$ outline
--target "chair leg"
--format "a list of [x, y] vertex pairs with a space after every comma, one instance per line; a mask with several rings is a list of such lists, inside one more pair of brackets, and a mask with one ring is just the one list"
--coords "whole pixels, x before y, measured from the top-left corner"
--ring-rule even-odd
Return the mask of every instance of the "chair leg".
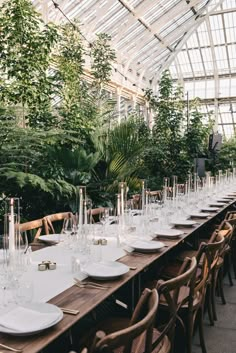
[[223, 303], [225, 306], [226, 302], [223, 289], [223, 267], [221, 267], [219, 271], [218, 281], [219, 293], [222, 301], [222, 305]]
[[202, 351], [202, 353], [207, 353], [207, 349], [206, 348], [204, 336], [203, 323], [203, 308], [200, 308], [198, 313], [199, 317], [198, 319], [199, 331], [200, 343]]
[[213, 317], [214, 321], [217, 321], [216, 304], [216, 283], [218, 275], [218, 271], [215, 273], [213, 273], [213, 282], [211, 288], [211, 299], [212, 309]]
[[231, 274], [230, 269], [231, 271], [231, 262], [230, 258], [231, 260], [230, 254], [227, 254], [225, 258], [226, 266], [226, 270], [227, 272], [230, 285], [231, 286], [233, 286], [233, 283]]
[[212, 295], [212, 284], [211, 282], [208, 286], [208, 290], [206, 296], [207, 294], [207, 306], [208, 314], [211, 327], [212, 326], [214, 326], [214, 318], [212, 300], [213, 300]]
[[234, 248], [235, 248], [235, 245], [232, 246], [231, 256], [231, 260], [233, 265], [234, 277], [236, 280], [236, 252]]
[[192, 353], [192, 341], [194, 325], [194, 318], [193, 313], [189, 313], [188, 316], [188, 320], [187, 335], [186, 339], [187, 343], [186, 341], [187, 349], [187, 353]]

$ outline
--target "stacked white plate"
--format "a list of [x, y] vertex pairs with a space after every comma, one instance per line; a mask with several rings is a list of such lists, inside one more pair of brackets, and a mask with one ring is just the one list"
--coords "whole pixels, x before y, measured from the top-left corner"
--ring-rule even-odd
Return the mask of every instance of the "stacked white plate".
[[210, 216], [211, 215], [205, 212], [194, 212], [189, 215], [193, 218], [206, 218]]
[[110, 280], [115, 279], [121, 276], [129, 271], [129, 267], [124, 264], [118, 262], [108, 261], [104, 261], [100, 262], [93, 262], [85, 266], [83, 270], [84, 273], [91, 277], [95, 279], [102, 280]]
[[201, 206], [201, 211], [206, 212], [217, 212], [219, 209], [219, 207], [211, 207], [203, 206], [202, 208]]
[[158, 229], [155, 233], [156, 236], [175, 239], [182, 235], [183, 233], [182, 231], [175, 229]]
[[147, 240], [135, 240], [131, 245], [133, 249], [138, 251], [141, 252], [155, 252], [165, 247], [165, 244], [161, 242], [157, 241]]
[[56, 306], [52, 304], [46, 303], [27, 303], [29, 304], [17, 305], [13, 306], [9, 308], [4, 309], [1, 313], [0, 320], [0, 332], [7, 333], [11, 335], [20, 336], [32, 335], [42, 331], [48, 328], [53, 326], [63, 319], [63, 312]]
[[177, 220], [172, 220], [171, 223], [175, 226], [189, 227], [193, 226], [197, 224], [197, 222], [190, 220], [181, 220], [175, 219]]
[[53, 242], [58, 243], [64, 240], [63, 239], [62, 237], [64, 236], [61, 234], [50, 234], [48, 235], [43, 235], [39, 237], [39, 241], [40, 240], [44, 242], [50, 242], [48, 243]]
[[211, 201], [210, 203], [209, 201], [209, 206], [220, 207], [226, 206], [224, 205], [227, 204], [227, 202], [221, 202], [215, 201]]

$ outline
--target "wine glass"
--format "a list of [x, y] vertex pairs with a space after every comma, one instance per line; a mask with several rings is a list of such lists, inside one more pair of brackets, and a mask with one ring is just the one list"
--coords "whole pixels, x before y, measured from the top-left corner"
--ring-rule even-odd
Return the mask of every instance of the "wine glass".
[[104, 208], [102, 212], [99, 213], [99, 220], [102, 225], [108, 224], [107, 223], [109, 219], [109, 210], [108, 208]]

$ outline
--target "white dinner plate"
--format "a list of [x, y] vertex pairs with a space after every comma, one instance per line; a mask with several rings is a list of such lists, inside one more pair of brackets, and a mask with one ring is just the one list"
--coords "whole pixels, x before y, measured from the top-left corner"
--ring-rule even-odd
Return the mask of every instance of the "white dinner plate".
[[111, 280], [121, 276], [129, 271], [129, 267], [123, 264], [118, 262], [108, 261], [104, 261], [100, 262], [93, 262], [85, 266], [83, 270], [83, 272], [87, 274], [89, 276], [95, 279], [102, 280]]
[[61, 234], [49, 234], [47, 235], [43, 235], [39, 237], [39, 240], [46, 242], [54, 242], [58, 243], [64, 240], [62, 238], [63, 235]]
[[141, 252], [154, 252], [163, 248], [164, 246], [165, 248], [165, 244], [159, 241], [153, 241], [137, 240], [133, 242], [131, 246], [135, 249], [133, 250], [137, 250]]
[[155, 231], [155, 235], [158, 236], [169, 238], [178, 238], [181, 234], [182, 236], [183, 232], [179, 230], [175, 229], [157, 229], [159, 230]]
[[[7, 326], [1, 325], [0, 326], [0, 332], [1, 332], [16, 336], [23, 336], [32, 335], [40, 332], [55, 325], [62, 320], [63, 316], [62, 310], [56, 306], [52, 304], [46, 303], [42, 303], [32, 303], [24, 304], [20, 306], [22, 310], [21, 315], [17, 318], [17, 311], [14, 310], [18, 308], [16, 306], [10, 309], [6, 309], [2, 315], [7, 315], [8, 313], [12, 316], [14, 312], [14, 319], [15, 325], [19, 320], [19, 329], [15, 327], [8, 328]], [[30, 319], [32, 323], [31, 328], [23, 329], [22, 328], [25, 318], [22, 317], [24, 307], [26, 309], [25, 316], [26, 317], [29, 308], [30, 311]], [[46, 317], [46, 321], [44, 318], [44, 324], [40, 324], [36, 327], [38, 320], [39, 322], [40, 314]]]
[[179, 226], [190, 227], [197, 224], [197, 222], [196, 221], [188, 220], [174, 220], [170, 222], [175, 226]]
[[217, 212], [219, 209], [219, 207], [203, 207], [202, 206], [201, 211], [206, 212]]
[[210, 216], [210, 214], [205, 212], [194, 212], [196, 213], [192, 212], [190, 216], [194, 218], [206, 218]]
[[221, 207], [225, 206], [226, 203], [227, 205], [227, 202], [224, 203], [222, 202], [213, 201], [209, 203], [209, 206], [217, 207]]

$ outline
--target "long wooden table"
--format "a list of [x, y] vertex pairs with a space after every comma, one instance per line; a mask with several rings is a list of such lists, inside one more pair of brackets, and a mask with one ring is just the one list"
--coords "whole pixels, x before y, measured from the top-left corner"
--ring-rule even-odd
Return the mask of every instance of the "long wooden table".
[[[130, 282], [131, 288], [132, 306], [135, 306], [135, 299], [139, 296], [141, 288], [140, 283], [140, 279], [141, 275], [154, 265], [156, 266], [161, 261], [166, 261], [176, 249], [190, 241], [194, 241], [196, 237], [200, 234], [213, 222], [218, 218], [223, 219], [226, 212], [231, 208], [235, 201], [231, 201], [217, 213], [212, 213], [212, 216], [206, 219], [197, 219], [197, 226], [189, 228], [180, 228], [184, 233], [180, 238], [173, 240], [160, 239], [165, 243], [166, 247], [160, 252], [144, 254], [143, 256], [135, 256], [135, 254], [128, 254], [120, 259], [119, 261], [131, 267], [136, 267], [136, 270], [131, 270], [119, 279], [103, 283], [109, 283], [110, 288], [106, 290], [84, 288], [80, 288], [73, 286], [67, 290], [53, 298], [48, 302], [61, 307], [66, 307], [79, 310], [79, 314], [75, 316], [64, 314], [63, 320], [53, 327], [35, 335], [22, 337], [11, 336], [6, 334], [0, 333], [0, 342], [15, 348], [22, 349], [22, 353], [38, 353], [77, 323], [106, 299], [117, 292], [121, 288]], [[10, 352], [1, 348], [0, 348], [1, 352]], [[204, 238], [207, 234], [202, 234]]]

